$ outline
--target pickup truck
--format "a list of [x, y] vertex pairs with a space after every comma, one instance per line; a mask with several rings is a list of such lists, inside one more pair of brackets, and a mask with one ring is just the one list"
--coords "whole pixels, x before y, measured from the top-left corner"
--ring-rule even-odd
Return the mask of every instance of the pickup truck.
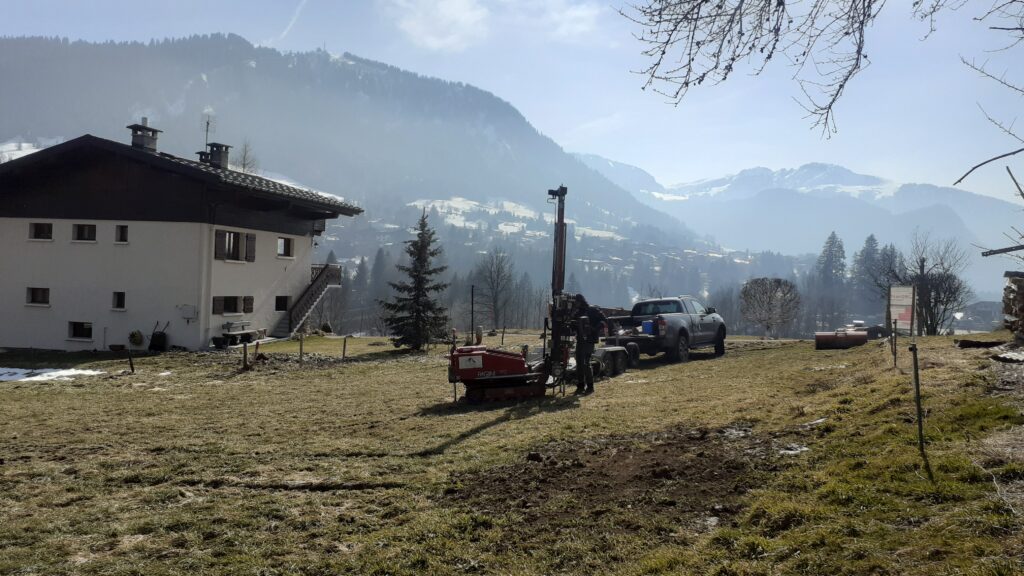
[[706, 308], [696, 299], [690, 296], [673, 297], [643, 300], [634, 305], [629, 316], [613, 316], [608, 318], [609, 331], [604, 343], [622, 346], [651, 355], [665, 352], [669, 360], [679, 362], [688, 360], [690, 350], [696, 348], [713, 347], [716, 355], [724, 355], [725, 347], [726, 327], [722, 318], [713, 307]]

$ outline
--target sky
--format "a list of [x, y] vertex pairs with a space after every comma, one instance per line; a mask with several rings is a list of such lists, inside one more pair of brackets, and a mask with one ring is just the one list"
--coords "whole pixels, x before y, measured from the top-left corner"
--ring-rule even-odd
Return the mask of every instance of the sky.
[[[629, 7], [620, 1], [561, 0], [111, 0], [0, 0], [0, 36], [43, 35], [89, 40], [145, 40], [217, 32], [237, 33], [253, 43], [286, 51], [324, 49], [337, 54], [347, 52], [427, 75], [476, 85], [512, 103], [538, 129], [569, 151], [592, 153], [644, 168], [666, 185], [728, 175], [748, 167], [793, 168], [809, 162], [828, 162], [896, 181], [950, 185], [973, 164], [1021, 146], [987, 121], [978, 106], [1009, 124], [1023, 99], [963, 66], [960, 57], [988, 62], [992, 70], [1024, 83], [1024, 71], [1011, 65], [1024, 49], [1001, 51], [1006, 37], [973, 20], [987, 5], [985, 0], [970, 0], [964, 8], [940, 15], [935, 33], [911, 15], [908, 2], [888, 2], [866, 39], [871, 64], [852, 81], [835, 111], [839, 131], [826, 138], [805, 115], [791, 65], [778, 59], [759, 77], [742, 67], [726, 84], [698, 87], [677, 105], [643, 88], [645, 78], [637, 73], [647, 62], [634, 35], [642, 31], [617, 11]], [[1018, 200], [1002, 161], [976, 171], [961, 187], [1007, 200]], [[1023, 157], [1007, 161], [1024, 173]]]

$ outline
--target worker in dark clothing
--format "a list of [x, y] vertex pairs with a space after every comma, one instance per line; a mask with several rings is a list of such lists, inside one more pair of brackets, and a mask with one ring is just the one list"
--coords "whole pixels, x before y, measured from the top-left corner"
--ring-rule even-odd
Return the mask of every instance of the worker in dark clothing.
[[599, 341], [601, 331], [606, 322], [606, 318], [598, 307], [589, 305], [582, 294], [576, 294], [575, 310], [577, 319], [576, 350], [577, 394], [594, 393], [594, 380], [591, 362], [595, 346]]

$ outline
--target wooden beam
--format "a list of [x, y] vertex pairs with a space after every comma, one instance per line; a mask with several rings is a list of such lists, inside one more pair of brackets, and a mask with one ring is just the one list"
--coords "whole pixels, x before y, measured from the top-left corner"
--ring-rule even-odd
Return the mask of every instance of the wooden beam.
[[984, 257], [1012, 252], [1024, 250], [1024, 245], [1019, 245], [1015, 246], [998, 249], [990, 250], [982, 252], [982, 256]]

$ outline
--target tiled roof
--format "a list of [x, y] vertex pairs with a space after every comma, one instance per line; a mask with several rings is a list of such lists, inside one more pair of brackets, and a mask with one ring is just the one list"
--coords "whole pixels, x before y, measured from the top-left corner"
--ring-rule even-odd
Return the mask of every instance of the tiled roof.
[[295, 199], [350, 216], [362, 213], [362, 209], [335, 196], [307, 189], [300, 188], [259, 176], [228, 169], [219, 168], [212, 165], [160, 152], [159, 157], [166, 159], [190, 168], [197, 169], [217, 177], [224, 183], [270, 194]]

